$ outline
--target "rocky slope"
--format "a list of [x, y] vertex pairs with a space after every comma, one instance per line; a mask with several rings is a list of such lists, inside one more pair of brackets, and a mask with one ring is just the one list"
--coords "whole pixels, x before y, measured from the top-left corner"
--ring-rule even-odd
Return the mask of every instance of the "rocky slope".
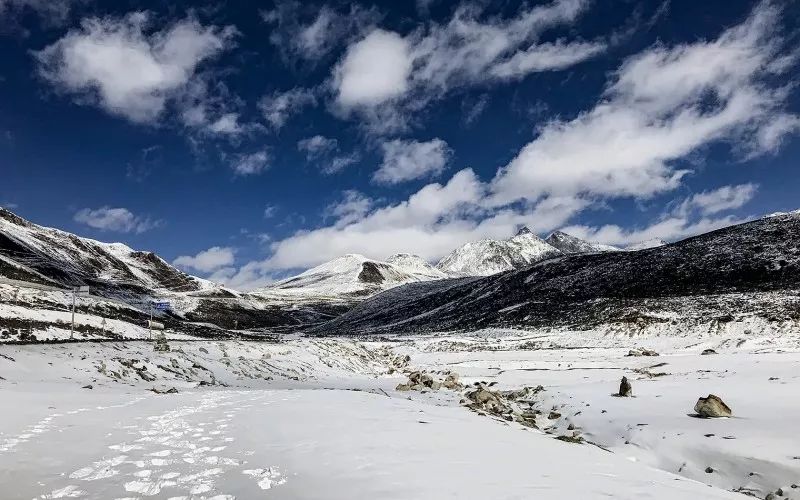
[[559, 327], [581, 329], [612, 325], [641, 328], [656, 324], [668, 327], [679, 323], [716, 321], [722, 324], [754, 315], [767, 321], [798, 321], [800, 314], [800, 214], [777, 216], [723, 229], [664, 246], [635, 252], [612, 252], [572, 255], [546, 260], [530, 267], [483, 278], [412, 284], [383, 293], [313, 331], [318, 334], [348, 334], [405, 333], [428, 331], [473, 330], [490, 327], [539, 328]]

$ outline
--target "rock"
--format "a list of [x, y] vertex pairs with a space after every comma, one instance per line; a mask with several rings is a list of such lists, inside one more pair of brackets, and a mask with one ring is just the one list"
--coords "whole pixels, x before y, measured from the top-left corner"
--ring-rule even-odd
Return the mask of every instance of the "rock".
[[176, 394], [179, 392], [175, 387], [167, 388], [169, 389], [162, 387], [153, 387], [150, 391], [159, 394]]
[[704, 349], [701, 353], [701, 355], [710, 355], [717, 354], [717, 352], [713, 349]]
[[623, 376], [620, 383], [619, 389], [618, 396], [623, 397], [632, 397], [632, 387], [630, 383], [627, 378]]
[[561, 413], [555, 411], [551, 411], [548, 416], [547, 418], [550, 420], [555, 420], [561, 418]]
[[84, 386], [81, 388], [88, 389], [93, 389], [93, 386], [90, 384]]
[[699, 398], [693, 410], [700, 416], [704, 418], [712, 418], [729, 417], [732, 415], [732, 411], [717, 395], [710, 394], [705, 398]]
[[155, 352], [169, 352], [170, 348], [165, 335], [162, 333], [155, 336], [154, 349]]
[[431, 385], [428, 387], [434, 391], [438, 391], [441, 387], [441, 383], [437, 382], [438, 381], [433, 381]]
[[201, 348], [200, 346], [199, 351], [203, 353], [208, 354], [209, 352], [206, 348], [202, 347]]
[[765, 500], [776, 500], [777, 498], [774, 493], [770, 493], [766, 495]]
[[714, 469], [711, 467], [707, 467], [705, 470], [705, 472], [709, 474], [714, 472]]
[[459, 374], [451, 372], [446, 377], [442, 385], [446, 388], [452, 390], [459, 390], [463, 388], [463, 385], [459, 381]]
[[395, 390], [398, 391], [408, 391], [410, 390], [410, 386], [408, 384], [400, 383], [402, 384], [398, 384]]
[[171, 366], [176, 369], [180, 367], [178, 360], [174, 358], [170, 358]]
[[582, 444], [584, 440], [581, 436], [580, 436], [560, 435], [562, 436], [557, 436], [556, 439], [562, 441], [570, 443], [578, 444]]
[[629, 350], [629, 353], [626, 355], [630, 357], [649, 356], [659, 356], [659, 355], [656, 351], [645, 349], [635, 349], [633, 350]]

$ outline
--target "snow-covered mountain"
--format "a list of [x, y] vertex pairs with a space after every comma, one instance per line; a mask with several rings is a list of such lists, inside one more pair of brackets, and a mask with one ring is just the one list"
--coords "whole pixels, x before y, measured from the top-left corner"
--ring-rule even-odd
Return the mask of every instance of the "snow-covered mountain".
[[646, 328], [673, 330], [688, 325], [687, 332], [698, 325], [712, 329], [731, 322], [748, 321], [780, 326], [798, 318], [800, 279], [800, 214], [786, 214], [729, 227], [649, 250], [637, 252], [607, 252], [570, 255], [537, 263], [530, 267], [485, 277], [408, 285], [400, 290], [390, 290], [364, 302], [318, 329], [319, 333], [344, 335], [435, 332], [489, 328], [564, 328], [576, 330], [604, 328], [622, 332], [639, 331]]
[[654, 238], [642, 242], [631, 245], [625, 248], [626, 251], [635, 251], [642, 250], [660, 247], [668, 244], [663, 239]]
[[592, 253], [612, 251], [620, 251], [620, 249], [613, 246], [590, 242], [584, 240], [560, 231], [555, 231], [548, 236], [544, 241], [559, 250], [565, 254], [571, 254]]
[[384, 290], [408, 283], [441, 279], [447, 277], [444, 273], [433, 267], [418, 256], [409, 254], [395, 254], [385, 261], [372, 260], [362, 255], [348, 254], [310, 269], [296, 276], [286, 279], [264, 288], [254, 291], [253, 294], [274, 299], [283, 298], [287, 300], [349, 300], [365, 298]]
[[522, 228], [517, 235], [506, 240], [495, 240], [487, 239], [468, 243], [460, 247], [445, 257], [437, 264], [436, 268], [453, 277], [464, 276], [486, 276], [530, 265], [545, 259], [561, 255], [561, 251], [546, 242], [534, 234], [527, 228]]
[[120, 243], [105, 243], [82, 237], [56, 229], [36, 225], [0, 207], [0, 276], [7, 278], [60, 287], [69, 287], [87, 285], [107, 291], [142, 293], [146, 291], [218, 293], [230, 295], [229, 291], [208, 281], [187, 274], [175, 268], [151, 252], [136, 251]]
[[[321, 321], [342, 313], [346, 309], [339, 305], [277, 302], [238, 292], [180, 271], [152, 252], [136, 251], [121, 243], [104, 243], [56, 229], [40, 226], [26, 220], [5, 209], [0, 209], [0, 332], [35, 327], [54, 338], [67, 327], [73, 287], [90, 286], [90, 295], [77, 299], [78, 325], [86, 335], [130, 336], [140, 332], [150, 315], [152, 301], [165, 301], [171, 303], [171, 312], [156, 311], [154, 315], [169, 328], [206, 335], [227, 335], [226, 329], [245, 328], [267, 328]], [[107, 321], [117, 327], [100, 328]]]

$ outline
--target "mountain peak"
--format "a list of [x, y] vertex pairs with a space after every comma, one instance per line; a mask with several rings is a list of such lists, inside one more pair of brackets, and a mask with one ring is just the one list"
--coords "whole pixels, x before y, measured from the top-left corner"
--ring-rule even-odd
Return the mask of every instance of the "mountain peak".
[[515, 236], [519, 236], [529, 234], [533, 234], [533, 232], [526, 226], [521, 226], [518, 230]]
[[544, 240], [549, 244], [556, 248], [565, 254], [592, 253], [611, 251], [618, 251], [618, 248], [607, 245], [589, 242], [582, 239], [561, 231], [554, 231]]

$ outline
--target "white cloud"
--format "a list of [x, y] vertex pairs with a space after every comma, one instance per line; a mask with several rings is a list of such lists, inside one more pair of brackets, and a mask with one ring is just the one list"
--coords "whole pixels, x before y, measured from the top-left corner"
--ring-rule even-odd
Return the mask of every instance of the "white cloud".
[[332, 82], [340, 112], [346, 116], [355, 112], [366, 122], [368, 129], [378, 134], [405, 128], [408, 114], [456, 88], [519, 78], [534, 72], [559, 70], [587, 59], [605, 50], [605, 42], [570, 41], [562, 39], [542, 44], [539, 39], [544, 32], [558, 26], [571, 24], [586, 8], [589, 0], [557, 0], [549, 4], [521, 9], [517, 16], [509, 19], [492, 18], [482, 21], [483, 11], [473, 3], [459, 6], [446, 24], [431, 23], [405, 36], [377, 28], [351, 46], [334, 70]]
[[383, 154], [383, 161], [379, 169], [373, 176], [373, 180], [382, 184], [396, 184], [411, 180], [434, 177], [442, 173], [452, 153], [446, 142], [437, 138], [426, 142], [397, 140], [387, 141], [382, 144]]
[[[337, 47], [362, 33], [367, 27], [375, 23], [380, 17], [375, 9], [366, 9], [356, 4], [350, 5], [347, 11], [326, 5], [320, 7], [304, 5], [300, 2], [282, 1], [273, 10], [261, 12], [262, 19], [271, 26], [270, 41], [281, 50], [286, 59], [293, 60], [300, 59], [307, 62], [315, 63], [331, 52]], [[309, 18], [307, 14], [314, 11], [314, 16]]]
[[334, 71], [334, 84], [337, 91], [337, 102], [344, 107], [359, 105], [376, 105], [401, 95], [407, 91], [413, 62], [409, 42], [396, 33], [376, 29], [363, 39], [349, 47], [346, 54]]
[[[382, 206], [356, 198], [345, 200], [338, 219], [323, 227], [298, 232], [271, 245], [272, 255], [264, 261], [249, 263], [248, 271], [262, 276], [278, 270], [312, 266], [345, 253], [364, 253], [379, 259], [399, 251], [414, 252], [431, 262], [461, 244], [481, 238], [508, 238], [521, 223], [539, 232], [564, 227], [575, 215], [591, 207], [602, 206], [606, 200], [625, 197], [645, 198], [677, 188], [687, 173], [675, 163], [692, 155], [696, 162], [705, 146], [723, 141], [736, 143], [733, 153], [772, 152], [766, 144], [778, 144], [777, 138], [763, 142], [763, 131], [770, 128], [777, 116], [785, 124], [793, 121], [785, 106], [786, 92], [772, 87], [775, 68], [787, 69], [786, 64], [774, 64], [781, 56], [783, 40], [774, 28], [779, 12], [771, 3], [761, 3], [745, 22], [724, 32], [718, 39], [668, 48], [659, 44], [627, 60], [612, 76], [605, 92], [594, 107], [571, 120], [552, 122], [507, 165], [499, 170], [492, 181], [484, 184], [469, 168], [458, 172], [447, 183], [427, 185], [403, 201]], [[713, 215], [747, 202], [754, 188], [731, 186], [690, 197], [689, 208], [666, 213], [648, 227], [628, 229], [613, 225], [599, 227], [569, 226], [565, 230], [583, 238], [619, 245], [657, 238], [673, 240], [743, 221], [735, 216], [717, 217]]]
[[267, 204], [264, 209], [263, 216], [266, 220], [267, 219], [274, 217], [278, 210], [278, 206], [271, 204]]
[[334, 157], [329, 161], [324, 163], [321, 170], [324, 174], [329, 175], [339, 172], [348, 167], [357, 163], [362, 159], [358, 152], [352, 152], [352, 153]]
[[335, 154], [339, 152], [338, 140], [318, 135], [311, 137], [300, 140], [297, 145], [298, 150], [305, 153], [308, 161], [318, 163], [320, 169], [323, 174], [328, 175], [334, 174], [353, 164], [357, 163], [360, 159], [358, 152], [354, 152], [347, 154]]
[[95, 209], [84, 208], [75, 213], [73, 219], [77, 222], [87, 225], [93, 228], [102, 230], [127, 233], [134, 232], [138, 234], [160, 226], [164, 223], [158, 220], [154, 221], [149, 218], [137, 216], [125, 208], [114, 208], [106, 206]]
[[660, 220], [647, 227], [636, 229], [624, 229], [617, 225], [607, 225], [599, 227], [576, 225], [569, 226], [562, 229], [566, 233], [591, 241], [623, 247], [651, 240], [658, 239], [666, 241], [673, 241], [704, 233], [732, 225], [745, 222], [750, 219], [731, 216], [719, 218], [709, 218], [705, 217], [693, 222], [689, 218], [682, 216], [670, 216]]
[[121, 18], [92, 18], [83, 21], [80, 29], [72, 30], [55, 43], [36, 53], [40, 75], [59, 90], [77, 96], [78, 102], [92, 102], [112, 114], [122, 116], [134, 122], [151, 123], [158, 119], [169, 101], [180, 97], [202, 63], [216, 56], [231, 45], [235, 31], [231, 28], [206, 27], [191, 17], [157, 31], [151, 29], [150, 14], [136, 11]]
[[348, 190], [343, 193], [343, 198], [339, 201], [326, 207], [325, 212], [325, 216], [336, 218], [336, 224], [340, 226], [346, 225], [364, 218], [369, 212], [373, 205], [374, 201], [356, 190]]
[[337, 150], [338, 146], [337, 140], [332, 138], [327, 138], [321, 135], [317, 135], [312, 137], [306, 138], [298, 141], [297, 146], [298, 150], [305, 153], [309, 161], [313, 160]]
[[[191, 269], [206, 273], [214, 272], [230, 266], [234, 263], [235, 257], [235, 249], [228, 247], [220, 247], [216, 246], [200, 252], [194, 256], [180, 256], [173, 261], [173, 265], [186, 269]], [[211, 281], [220, 281], [220, 274]], [[224, 274], [228, 270], [222, 270]]]
[[252, 153], [239, 155], [232, 163], [231, 166], [236, 176], [243, 176], [259, 174], [267, 170], [270, 165], [270, 156], [268, 150], [262, 150]]
[[688, 199], [680, 206], [679, 210], [684, 213], [693, 208], [700, 210], [704, 215], [708, 215], [741, 207], [753, 198], [757, 190], [757, 185], [750, 183], [732, 186], [725, 186], [714, 190], [698, 193], [692, 196]]
[[283, 127], [287, 120], [294, 115], [298, 113], [305, 107], [314, 105], [317, 101], [313, 90], [298, 87], [284, 92], [275, 92], [262, 98], [259, 102], [259, 107], [264, 117], [273, 129], [277, 130]]
[[[492, 182], [492, 204], [501, 205], [522, 199], [530, 201], [549, 195], [589, 195], [599, 197], [647, 197], [676, 188], [688, 171], [677, 167], [674, 162], [712, 143], [725, 140], [748, 145], [751, 150], [760, 151], [764, 129], [773, 130], [773, 117], [784, 116], [785, 91], [771, 87], [769, 67], [779, 55], [782, 41], [773, 29], [780, 12], [769, 3], [761, 3], [745, 22], [724, 32], [718, 39], [673, 47], [656, 46], [628, 59], [615, 74], [603, 97], [594, 108], [569, 121], [556, 121], [546, 125], [538, 137], [522, 149], [515, 159], [500, 171]], [[779, 141], [774, 136], [768, 143]]]

